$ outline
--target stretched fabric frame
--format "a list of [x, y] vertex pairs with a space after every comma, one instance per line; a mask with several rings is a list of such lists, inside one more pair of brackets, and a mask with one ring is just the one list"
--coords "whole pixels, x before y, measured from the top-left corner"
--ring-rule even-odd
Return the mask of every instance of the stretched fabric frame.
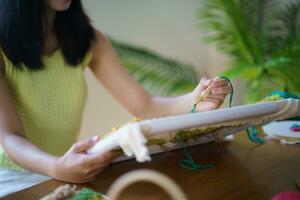
[[[271, 122], [271, 121], [282, 120], [300, 115], [300, 101], [295, 99], [285, 99], [269, 102], [264, 102], [253, 104], [233, 107], [204, 112], [194, 113], [148, 120], [144, 120], [132, 122], [130, 123], [138, 123], [148, 141], [148, 144], [151, 154], [158, 153], [164, 151], [158, 146], [162, 145], [166, 147], [170, 150], [180, 148], [179, 141], [179, 131], [184, 140], [188, 141], [190, 145], [195, 145], [233, 134], [252, 126], [262, 125]], [[112, 134], [118, 135], [118, 129], [107, 135], [102, 140], [89, 150], [90, 153], [102, 151], [115, 150], [121, 151], [116, 143], [112, 139]], [[128, 159], [124, 157], [120, 157], [116, 161]]]

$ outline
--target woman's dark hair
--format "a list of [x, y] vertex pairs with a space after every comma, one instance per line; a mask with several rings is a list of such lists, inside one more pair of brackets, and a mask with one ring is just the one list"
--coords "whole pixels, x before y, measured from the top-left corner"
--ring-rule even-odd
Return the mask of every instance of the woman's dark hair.
[[[32, 70], [42, 69], [43, 67], [42, 57], [45, 53], [44, 49], [46, 12], [45, 4], [44, 0], [0, 0], [0, 44], [3, 51], [8, 58], [17, 68], [22, 69], [21, 64], [25, 65], [27, 69]], [[84, 11], [80, 0], [73, 0], [68, 10], [61, 12], [57, 12], [54, 23], [54, 29], [59, 46], [67, 63], [73, 66], [78, 65], [83, 59], [91, 47], [91, 44], [95, 37], [94, 29], [91, 25], [88, 17]]]

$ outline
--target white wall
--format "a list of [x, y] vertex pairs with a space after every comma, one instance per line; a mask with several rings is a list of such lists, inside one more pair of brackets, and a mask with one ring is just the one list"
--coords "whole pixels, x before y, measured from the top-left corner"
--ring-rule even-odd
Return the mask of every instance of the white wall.
[[[201, 31], [196, 27], [198, 22], [196, 11], [201, 6], [201, 0], [124, 0], [84, 0], [83, 3], [96, 28], [97, 28], [105, 34], [110, 36], [118, 40], [137, 45], [146, 47], [167, 56], [178, 59], [183, 62], [191, 63], [199, 74], [204, 70], [211, 76], [215, 76], [222, 70], [226, 68], [226, 59], [214, 49], [208, 47], [201, 42]], [[120, 125], [124, 122], [130, 119], [130, 115], [99, 85], [90, 72], [87, 72], [87, 78], [89, 86], [89, 95], [83, 124], [81, 137], [94, 134], [100, 134], [109, 131], [113, 126]]]

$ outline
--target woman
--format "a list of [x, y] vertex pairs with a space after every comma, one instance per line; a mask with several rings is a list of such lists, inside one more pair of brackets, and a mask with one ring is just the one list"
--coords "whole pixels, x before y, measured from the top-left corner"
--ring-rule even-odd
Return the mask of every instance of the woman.
[[96, 175], [100, 172], [111, 162], [113, 155], [109, 152], [104, 155], [88, 155], [84, 153], [98, 141], [97, 137], [75, 143], [80, 126], [86, 95], [86, 85], [84, 77], [85, 66], [89, 66], [96, 77], [123, 106], [134, 115], [141, 118], [147, 118], [179, 114], [188, 112], [200, 94], [210, 83], [214, 87], [210, 96], [203, 102], [198, 105], [197, 110], [201, 111], [215, 109], [219, 107], [231, 89], [225, 80], [218, 79], [210, 80], [202, 79], [198, 86], [190, 93], [185, 95], [171, 98], [165, 97], [153, 97], [131, 77], [121, 65], [109, 41], [98, 31], [91, 26], [88, 18], [84, 12], [80, 0], [0, 0], [0, 42], [1, 46], [0, 69], [0, 142], [3, 149], [0, 153], [0, 166], [3, 170], [20, 169], [8, 159], [10, 159], [26, 170], [53, 177], [59, 180], [75, 183], [87, 182], [95, 179]]

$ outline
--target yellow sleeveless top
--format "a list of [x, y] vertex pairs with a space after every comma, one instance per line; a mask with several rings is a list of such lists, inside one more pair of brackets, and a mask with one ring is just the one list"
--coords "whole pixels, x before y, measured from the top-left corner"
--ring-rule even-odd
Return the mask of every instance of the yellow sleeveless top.
[[[5, 62], [4, 75], [11, 93], [15, 105], [24, 127], [26, 136], [31, 142], [50, 154], [58, 156], [63, 155], [76, 140], [79, 132], [85, 103], [87, 94], [87, 88], [84, 74], [84, 70], [90, 61], [93, 53], [89, 51], [80, 66], [74, 67], [70, 66], [66, 63], [60, 50], [56, 50], [52, 55], [43, 57], [44, 69], [39, 71], [17, 70], [3, 52], [4, 62]], [[0, 168], [7, 168], [15, 170], [21, 170], [23, 169], [8, 159], [2, 147], [0, 145]]]

